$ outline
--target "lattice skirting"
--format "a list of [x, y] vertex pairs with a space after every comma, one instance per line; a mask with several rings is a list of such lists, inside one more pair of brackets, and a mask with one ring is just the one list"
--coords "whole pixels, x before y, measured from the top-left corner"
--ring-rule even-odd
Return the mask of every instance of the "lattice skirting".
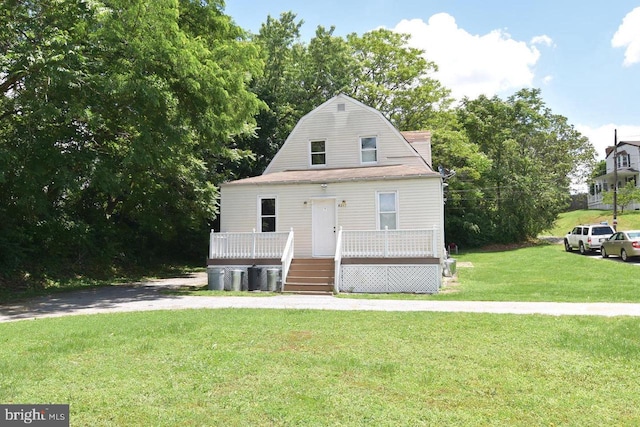
[[437, 293], [440, 287], [442, 274], [440, 265], [342, 265], [339, 290], [343, 292], [364, 293]]

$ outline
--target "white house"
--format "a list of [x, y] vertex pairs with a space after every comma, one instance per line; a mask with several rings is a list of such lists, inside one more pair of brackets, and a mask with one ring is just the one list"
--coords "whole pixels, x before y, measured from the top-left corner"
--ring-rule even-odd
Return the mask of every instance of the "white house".
[[[588, 209], [612, 209], [612, 205], [604, 204], [603, 199], [603, 194], [614, 189], [615, 183], [615, 177], [617, 174], [617, 188], [619, 189], [625, 186], [629, 182], [634, 182], [637, 187], [639, 181], [638, 176], [640, 169], [640, 141], [628, 141], [624, 142], [619, 142], [617, 148], [617, 157], [613, 146], [606, 148], [606, 173], [594, 179], [590, 186], [588, 197]], [[640, 209], [640, 204], [635, 203], [625, 209], [634, 210]]]
[[399, 132], [380, 112], [344, 95], [338, 95], [315, 109], [301, 119], [262, 175], [221, 184], [220, 233], [212, 232], [208, 265], [224, 269], [226, 287], [232, 270], [245, 270], [251, 266], [264, 267], [259, 277], [262, 286], [265, 280], [265, 268], [280, 268], [283, 291], [384, 292], [437, 292], [441, 284], [443, 263], [445, 259], [444, 238], [443, 177], [431, 167], [430, 132]]

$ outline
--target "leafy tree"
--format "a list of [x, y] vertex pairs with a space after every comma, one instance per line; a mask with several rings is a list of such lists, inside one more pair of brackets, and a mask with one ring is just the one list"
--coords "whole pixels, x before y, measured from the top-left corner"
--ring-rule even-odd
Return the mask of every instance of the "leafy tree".
[[97, 1], [69, 0], [8, 0], [0, 5], [0, 23], [5, 30], [0, 36], [0, 89], [0, 224], [0, 273], [11, 274], [33, 270], [35, 263], [86, 265], [87, 261], [148, 258], [183, 247], [184, 235], [197, 232], [202, 234], [208, 220], [216, 215], [216, 179], [225, 173], [215, 167], [248, 155], [231, 144], [234, 138], [252, 131], [260, 102], [246, 88], [249, 79], [262, 71], [256, 47], [246, 41], [245, 33], [222, 13], [222, 2], [186, 0], [121, 0]]
[[600, 160], [594, 165], [592, 173], [591, 173], [589, 178], [594, 179], [601, 176], [606, 174], [606, 160]]
[[[635, 181], [628, 181], [623, 187], [618, 189], [616, 197], [618, 207], [620, 208], [620, 213], [623, 213], [625, 208], [634, 203], [640, 203], [640, 188], [637, 187]], [[603, 193], [603, 204], [613, 205], [614, 191], [610, 190]]]
[[491, 161], [491, 169], [477, 182], [483, 194], [483, 201], [474, 208], [475, 217], [484, 218], [481, 226], [483, 235], [496, 242], [513, 242], [536, 236], [539, 232], [549, 227], [568, 202], [571, 177], [591, 167], [594, 157], [594, 150], [587, 140], [568, 123], [566, 118], [552, 113], [545, 105], [538, 89], [523, 89], [504, 101], [496, 97], [490, 99], [482, 96], [475, 100], [465, 100], [459, 112], [460, 119], [469, 137]]
[[450, 91], [429, 75], [437, 70], [436, 64], [423, 58], [423, 51], [408, 47], [409, 35], [396, 33], [385, 29], [378, 29], [359, 36], [353, 33], [346, 37], [355, 62], [355, 74], [348, 94], [383, 113], [399, 130], [417, 130], [425, 128], [438, 112], [446, 110], [452, 105]]

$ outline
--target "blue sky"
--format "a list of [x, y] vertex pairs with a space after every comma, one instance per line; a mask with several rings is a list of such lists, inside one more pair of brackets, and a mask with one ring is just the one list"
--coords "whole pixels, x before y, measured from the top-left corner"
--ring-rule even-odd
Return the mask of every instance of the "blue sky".
[[309, 41], [318, 25], [336, 28], [335, 34], [363, 33], [381, 27], [411, 34], [411, 45], [424, 50], [427, 59], [436, 62], [441, 69], [436, 76], [457, 97], [467, 96], [473, 98], [481, 94], [505, 98], [524, 86], [540, 88], [544, 100], [554, 113], [563, 115], [590, 140], [597, 150], [598, 158], [604, 158], [604, 149], [613, 143], [614, 129], [618, 129], [618, 140], [640, 140], [640, 1], [620, 0], [482, 0], [341, 0], [310, 1], [280, 0], [227, 0], [225, 12], [241, 27], [253, 33], [257, 32], [267, 16], [278, 17], [281, 12], [292, 11], [305, 22], [302, 28], [303, 41]]

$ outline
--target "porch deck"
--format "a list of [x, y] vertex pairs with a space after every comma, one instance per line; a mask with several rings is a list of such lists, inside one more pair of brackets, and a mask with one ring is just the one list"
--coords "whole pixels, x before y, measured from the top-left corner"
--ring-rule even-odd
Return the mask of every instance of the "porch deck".
[[399, 230], [344, 230], [340, 228], [337, 235], [334, 258], [319, 258], [314, 260], [308, 256], [294, 257], [294, 231], [273, 233], [211, 233], [211, 238], [208, 265], [224, 266], [235, 265], [242, 269], [252, 265], [279, 265], [281, 270], [281, 292], [338, 292], [342, 291], [359, 292], [419, 292], [436, 293], [440, 286], [441, 258], [444, 248], [438, 249], [437, 229]]

